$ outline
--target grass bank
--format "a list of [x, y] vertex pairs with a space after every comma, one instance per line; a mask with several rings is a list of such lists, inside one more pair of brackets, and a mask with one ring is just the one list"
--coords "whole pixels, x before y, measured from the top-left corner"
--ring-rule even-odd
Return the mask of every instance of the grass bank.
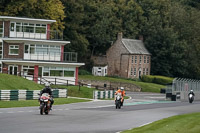
[[[25, 100], [21, 101], [0, 101], [0, 108], [5, 108], [20, 107], [26, 107], [35, 106], [39, 106], [39, 104], [38, 100]], [[80, 99], [72, 98], [55, 98], [54, 101], [54, 105], [68, 104], [73, 103], [83, 102], [87, 102], [91, 100]]]
[[68, 96], [77, 97], [85, 98], [89, 98], [92, 99], [93, 97], [93, 90], [96, 90], [93, 88], [89, 88], [82, 86], [81, 86], [79, 91], [79, 86], [63, 86], [55, 85], [57, 86], [53, 85], [51, 86], [54, 88], [67, 88], [67, 90]]
[[131, 129], [133, 130], [128, 130], [121, 133], [199, 133], [200, 131], [200, 113], [191, 113], [193, 114], [188, 114], [175, 116], [161, 120], [157, 121], [145, 126], [137, 128]]
[[5, 74], [0, 73], [0, 90], [20, 90], [18, 89], [23, 90], [41, 90], [41, 89], [45, 87], [42, 85], [40, 85], [34, 82], [18, 76]]
[[116, 82], [127, 83], [134, 84], [140, 87], [141, 89], [142, 87], [142, 92], [158, 92], [156, 93], [160, 92], [161, 87], [162, 88], [166, 88], [165, 87], [164, 85], [161, 85], [153, 83], [148, 83], [139, 81], [135, 81], [127, 79], [120, 78], [104, 77], [99, 76], [85, 75], [80, 75], [79, 77], [80, 81], [81, 79], [86, 80], [96, 80], [105, 81]]

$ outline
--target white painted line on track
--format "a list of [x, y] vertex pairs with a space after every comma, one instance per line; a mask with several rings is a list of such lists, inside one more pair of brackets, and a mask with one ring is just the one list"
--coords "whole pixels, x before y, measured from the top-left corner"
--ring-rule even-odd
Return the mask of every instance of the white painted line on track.
[[153, 122], [149, 122], [144, 124], [143, 124], [138, 127], [141, 127], [147, 125], [152, 123]]
[[19, 113], [23, 113], [25, 111], [18, 111]]

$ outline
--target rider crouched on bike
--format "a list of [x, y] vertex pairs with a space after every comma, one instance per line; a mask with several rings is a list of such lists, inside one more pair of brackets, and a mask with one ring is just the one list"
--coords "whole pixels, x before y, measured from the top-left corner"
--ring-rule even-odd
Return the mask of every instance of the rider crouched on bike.
[[51, 92], [50, 84], [49, 83], [45, 83], [45, 88], [42, 89], [40, 93], [41, 96], [43, 93], [48, 93], [50, 96], [50, 101], [51, 103], [50, 106], [51, 109], [54, 102], [52, 95], [52, 90]]
[[[123, 105], [125, 93], [124, 87], [120, 87], [120, 89], [118, 89], [115, 93], [116, 96], [118, 93], [121, 93], [122, 99], [121, 97], [121, 101], [122, 105], [121, 103], [122, 107]], [[115, 100], [116, 102], [116, 99]]]

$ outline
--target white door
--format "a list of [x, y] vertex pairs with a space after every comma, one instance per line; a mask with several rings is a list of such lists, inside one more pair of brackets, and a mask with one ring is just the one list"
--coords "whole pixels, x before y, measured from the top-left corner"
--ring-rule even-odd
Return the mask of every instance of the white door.
[[15, 22], [11, 22], [10, 25], [10, 37], [16, 37], [16, 23]]

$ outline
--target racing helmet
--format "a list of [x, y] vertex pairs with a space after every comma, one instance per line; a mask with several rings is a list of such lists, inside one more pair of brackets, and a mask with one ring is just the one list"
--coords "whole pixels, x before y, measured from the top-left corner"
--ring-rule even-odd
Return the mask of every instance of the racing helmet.
[[48, 83], [49, 82], [45, 83], [45, 87], [49, 87], [51, 85]]
[[124, 89], [124, 87], [120, 87], [120, 90], [123, 91]]
[[193, 92], [193, 90], [190, 90], [190, 92]]

